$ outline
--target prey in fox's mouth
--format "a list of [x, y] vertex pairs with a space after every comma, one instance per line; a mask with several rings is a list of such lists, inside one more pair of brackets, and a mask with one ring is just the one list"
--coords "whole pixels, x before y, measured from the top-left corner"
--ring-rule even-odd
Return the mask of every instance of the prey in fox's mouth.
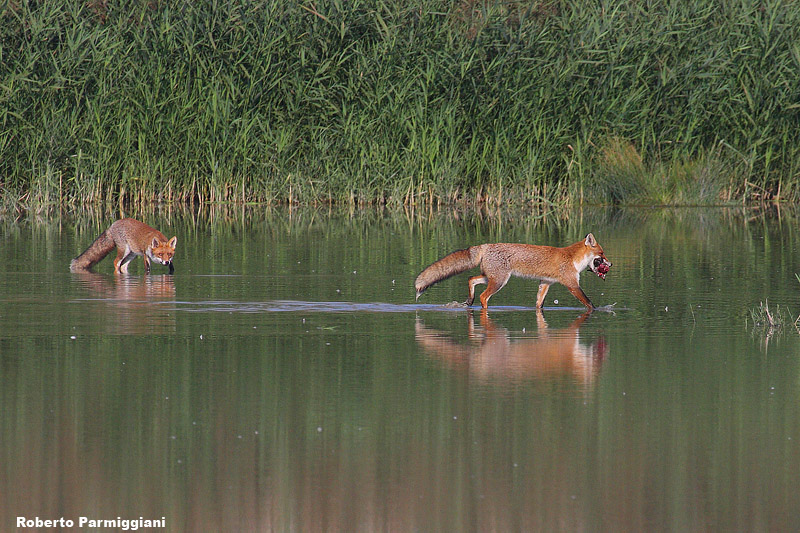
[[602, 258], [598, 257], [593, 260], [592, 270], [602, 279], [605, 280], [606, 274], [610, 271], [610, 266], [607, 261]]

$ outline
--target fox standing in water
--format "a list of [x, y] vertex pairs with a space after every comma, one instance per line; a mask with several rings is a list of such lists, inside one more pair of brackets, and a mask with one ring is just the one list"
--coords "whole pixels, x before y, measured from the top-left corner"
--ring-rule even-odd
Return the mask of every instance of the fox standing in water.
[[587, 268], [603, 279], [612, 265], [593, 236], [590, 232], [584, 239], [566, 247], [557, 247], [510, 243], [482, 244], [454, 252], [435, 262], [420, 273], [415, 282], [417, 299], [429, 286], [474, 267], [480, 267], [482, 274], [468, 278], [469, 296], [464, 305], [471, 306], [475, 296], [475, 285], [488, 284], [480, 298], [482, 307], [487, 309], [489, 298], [505, 286], [511, 275], [540, 280], [536, 307], [541, 308], [549, 288], [555, 282], [561, 283], [592, 312], [595, 308], [579, 285], [580, 273]]
[[80, 255], [71, 261], [70, 271], [86, 271], [100, 261], [116, 247], [117, 251], [117, 256], [114, 261], [115, 273], [127, 273], [128, 263], [136, 256], [142, 256], [145, 264], [145, 272], [150, 273], [150, 261], [168, 266], [170, 275], [175, 271], [172, 262], [174, 256], [177, 238], [173, 237], [169, 240], [159, 231], [140, 221], [130, 218], [125, 218], [115, 222], [106, 230]]

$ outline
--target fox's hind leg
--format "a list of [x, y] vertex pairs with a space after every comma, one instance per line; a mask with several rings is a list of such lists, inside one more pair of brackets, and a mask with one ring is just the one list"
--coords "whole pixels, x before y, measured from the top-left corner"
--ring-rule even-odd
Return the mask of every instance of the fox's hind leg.
[[128, 264], [136, 255], [134, 252], [130, 251], [126, 248], [118, 248], [117, 256], [114, 261], [115, 269], [116, 273], [128, 273]]
[[510, 277], [510, 272], [501, 278], [488, 278], [487, 288], [483, 292], [480, 297], [481, 304], [483, 309], [488, 309], [488, 301], [491, 296], [503, 288], [509, 279]]
[[473, 304], [475, 295], [475, 286], [480, 284], [484, 284], [488, 283], [488, 278], [484, 275], [477, 275], [469, 278], [468, 283], [469, 290], [469, 294], [468, 299], [463, 303], [467, 306], [471, 306]]

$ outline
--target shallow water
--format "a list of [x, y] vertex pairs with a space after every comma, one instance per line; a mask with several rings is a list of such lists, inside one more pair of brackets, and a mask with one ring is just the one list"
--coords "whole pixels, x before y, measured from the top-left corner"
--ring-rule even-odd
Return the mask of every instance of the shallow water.
[[[790, 321], [773, 332], [754, 325], [749, 312], [763, 302], [798, 317], [800, 260], [795, 218], [731, 210], [592, 210], [537, 217], [531, 214], [276, 211], [252, 210], [235, 213], [164, 213], [139, 215], [178, 240], [175, 275], [143, 275], [140, 258], [131, 263], [132, 276], [114, 277], [110, 257], [91, 274], [70, 274], [68, 265], [113, 218], [4, 220], [0, 244], [0, 530], [13, 526], [17, 517], [165, 518], [169, 530], [345, 529], [350, 530], [622, 530], [677, 529], [796, 530], [800, 525], [800, 336]], [[586, 272], [581, 285], [596, 305], [614, 304], [612, 311], [587, 315], [564, 287], [552, 287], [543, 313], [534, 311], [537, 283], [515, 279], [491, 299], [489, 312], [443, 307], [466, 296], [466, 274], [444, 281], [414, 301], [413, 279], [420, 270], [449, 251], [489, 240], [567, 245], [592, 230], [614, 264], [605, 282]]]

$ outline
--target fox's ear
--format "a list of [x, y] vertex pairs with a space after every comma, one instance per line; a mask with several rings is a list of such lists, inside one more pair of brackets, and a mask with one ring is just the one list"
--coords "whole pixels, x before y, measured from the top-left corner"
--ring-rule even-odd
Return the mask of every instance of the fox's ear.
[[592, 233], [588, 233], [585, 238], [585, 244], [586, 246], [593, 247], [597, 244], [595, 239]]
[[154, 248], [158, 247], [160, 243], [159, 242], [158, 238], [155, 238], [154, 236], [152, 243], [151, 242], [151, 247]]
[[171, 248], [175, 249], [177, 240], [177, 238], [178, 237], [174, 236], [168, 241], [168, 246]]

